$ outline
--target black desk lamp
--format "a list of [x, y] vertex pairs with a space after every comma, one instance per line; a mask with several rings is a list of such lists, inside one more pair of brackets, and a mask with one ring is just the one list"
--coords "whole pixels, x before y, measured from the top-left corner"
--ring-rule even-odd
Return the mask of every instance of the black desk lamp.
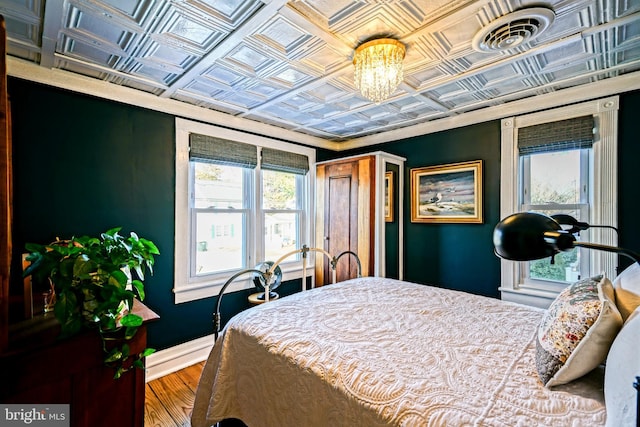
[[[617, 253], [627, 256], [640, 264], [640, 255], [632, 251], [617, 247], [577, 241], [571, 232], [563, 230], [561, 226], [556, 219], [543, 214], [531, 212], [524, 212], [510, 215], [498, 223], [494, 229], [493, 240], [496, 255], [507, 260], [526, 261], [545, 258], [554, 255], [559, 252], [569, 250], [574, 247], [583, 247]], [[574, 232], [591, 227], [587, 224], [578, 222], [573, 218], [567, 215], [563, 215], [557, 218], [561, 223], [579, 228]], [[636, 423], [640, 427], [640, 376], [636, 376], [636, 381], [633, 385], [637, 392], [636, 405]], [[572, 219], [576, 224], [568, 223]]]
[[507, 260], [526, 261], [551, 257], [562, 251], [567, 251], [575, 247], [581, 247], [617, 253], [627, 256], [640, 264], [640, 254], [626, 249], [613, 246], [577, 241], [569, 231], [562, 230], [561, 225], [553, 218], [543, 214], [534, 212], [523, 212], [513, 214], [500, 221], [494, 229], [493, 240], [496, 255]]

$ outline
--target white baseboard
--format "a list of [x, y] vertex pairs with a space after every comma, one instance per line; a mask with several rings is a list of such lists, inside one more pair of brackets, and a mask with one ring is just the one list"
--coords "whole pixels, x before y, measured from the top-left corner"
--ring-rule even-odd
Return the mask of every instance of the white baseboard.
[[214, 335], [209, 335], [156, 352], [146, 357], [146, 382], [150, 381], [169, 374], [207, 359], [214, 343]]

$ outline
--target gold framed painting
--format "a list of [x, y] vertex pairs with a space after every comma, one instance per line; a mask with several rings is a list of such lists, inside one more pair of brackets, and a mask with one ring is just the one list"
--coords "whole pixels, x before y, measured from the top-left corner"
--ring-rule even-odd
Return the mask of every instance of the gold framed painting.
[[483, 223], [482, 170], [482, 160], [411, 169], [411, 222], [420, 223]]
[[385, 222], [393, 222], [394, 214], [393, 210], [394, 186], [394, 182], [393, 171], [387, 171], [385, 174], [385, 189], [384, 210], [384, 214]]

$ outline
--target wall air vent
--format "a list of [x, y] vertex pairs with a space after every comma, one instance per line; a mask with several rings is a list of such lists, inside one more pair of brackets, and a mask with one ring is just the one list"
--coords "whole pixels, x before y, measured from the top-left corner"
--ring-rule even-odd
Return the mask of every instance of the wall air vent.
[[550, 9], [539, 7], [522, 9], [499, 18], [495, 20], [480, 30], [474, 37], [472, 41], [473, 48], [477, 51], [482, 52], [492, 52], [503, 51], [520, 46], [533, 40], [542, 34], [553, 22], [555, 18], [555, 13]]

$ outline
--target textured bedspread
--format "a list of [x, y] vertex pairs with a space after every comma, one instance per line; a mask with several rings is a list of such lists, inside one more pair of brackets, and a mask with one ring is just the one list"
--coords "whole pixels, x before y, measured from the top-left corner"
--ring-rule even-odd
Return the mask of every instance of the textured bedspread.
[[597, 371], [577, 382], [551, 390], [544, 389], [536, 374], [534, 332], [543, 312], [537, 309], [455, 291], [381, 278], [361, 278], [300, 293], [252, 308], [234, 317], [214, 347], [205, 367], [197, 392], [192, 421], [193, 427], [206, 426], [225, 418], [240, 418], [249, 426], [290, 427], [313, 426], [363, 426], [392, 425], [416, 426], [597, 426], [605, 423], [602, 372]]

